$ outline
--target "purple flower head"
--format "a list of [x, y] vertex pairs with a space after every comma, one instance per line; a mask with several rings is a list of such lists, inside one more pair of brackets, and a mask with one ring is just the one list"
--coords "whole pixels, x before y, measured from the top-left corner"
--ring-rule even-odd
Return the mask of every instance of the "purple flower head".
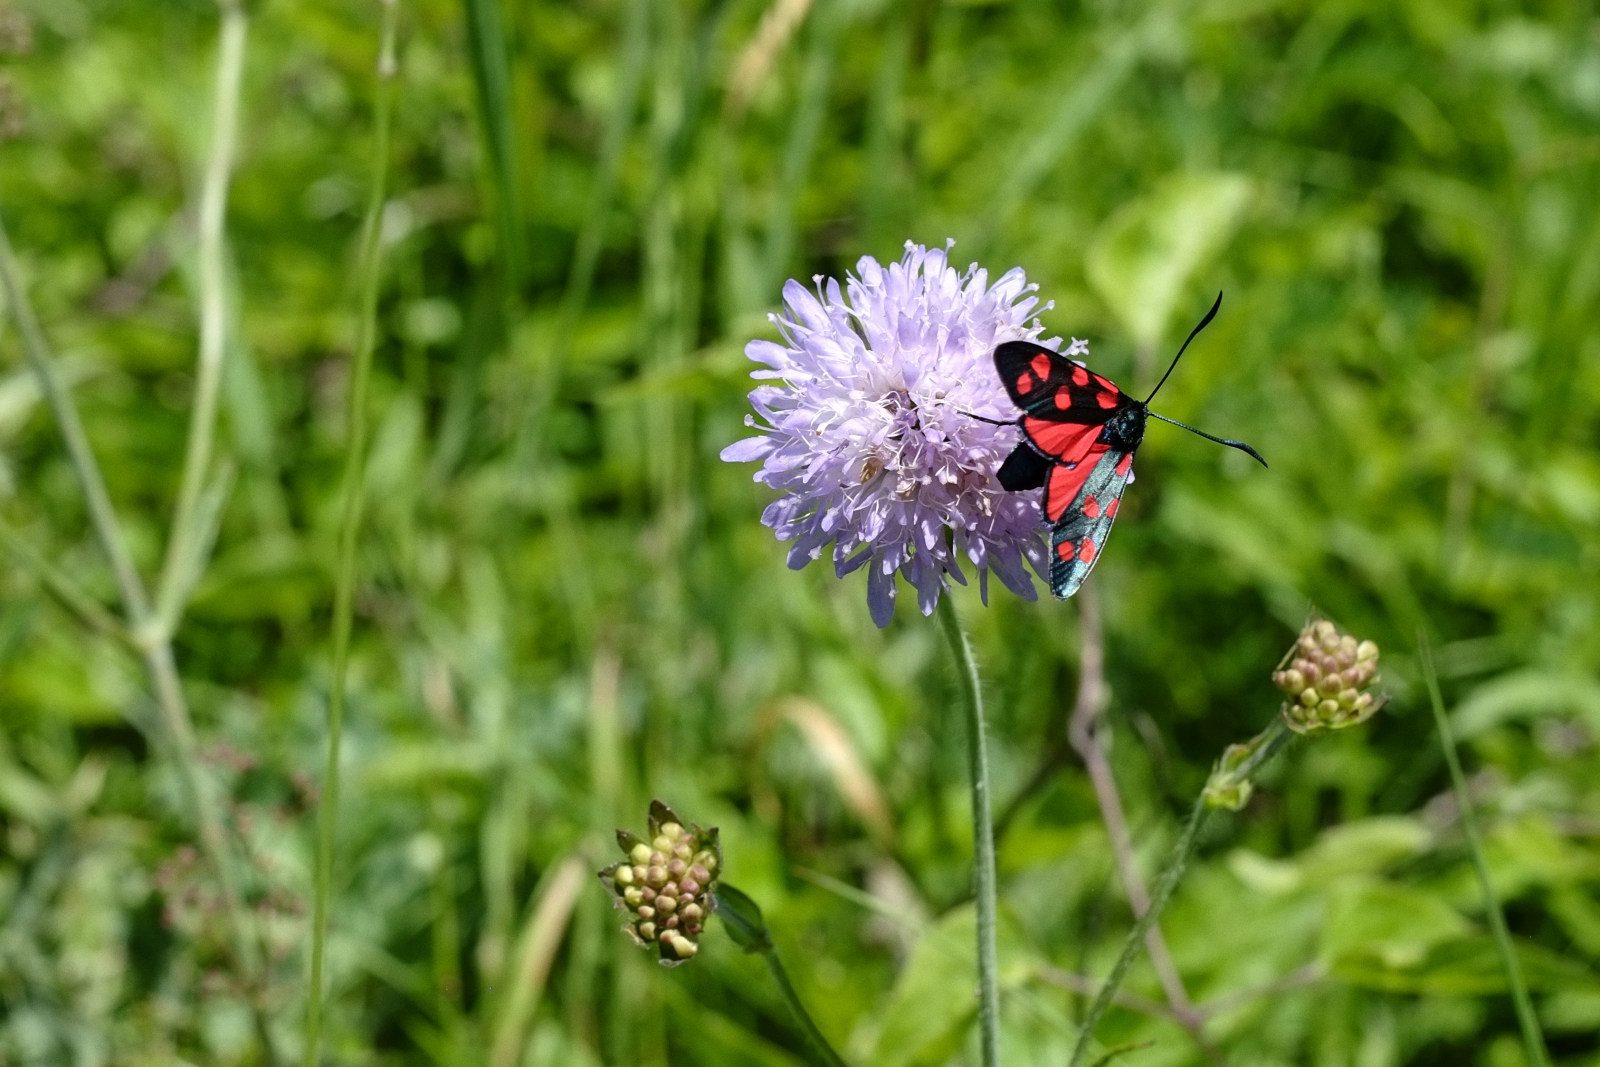
[[722, 459], [732, 462], [763, 461], [754, 479], [781, 492], [761, 520], [791, 545], [788, 564], [797, 570], [829, 550], [838, 575], [868, 567], [868, 602], [874, 623], [885, 627], [894, 613], [897, 571], [911, 582], [924, 615], [933, 612], [947, 575], [965, 585], [961, 555], [975, 566], [986, 603], [989, 569], [1012, 591], [1029, 600], [1036, 596], [1024, 558], [1038, 570], [1046, 565], [1037, 492], [1007, 493], [993, 476], [1020, 438], [1017, 427], [986, 424], [972, 414], [1003, 420], [1017, 415], [996, 376], [991, 357], [996, 344], [1015, 339], [1039, 340], [1038, 299], [1020, 267], [989, 284], [987, 272], [974, 264], [961, 273], [949, 265], [946, 252], [907, 242], [905, 256], [886, 267], [864, 256], [844, 284], [818, 276], [816, 295], [792, 279], [784, 287], [785, 313], [773, 316], [784, 342], [751, 341], [745, 354], [767, 368], [751, 372], [755, 379], [775, 379], [748, 394], [757, 417], [746, 416], [746, 423], [762, 432], [723, 449]]

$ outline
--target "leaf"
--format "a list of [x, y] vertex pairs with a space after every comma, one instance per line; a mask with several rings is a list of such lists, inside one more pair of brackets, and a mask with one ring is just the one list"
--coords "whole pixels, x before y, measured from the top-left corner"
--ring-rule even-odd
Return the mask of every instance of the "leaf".
[[1436, 896], [1415, 888], [1380, 882], [1370, 882], [1336, 890], [1331, 899], [1323, 937], [1322, 954], [1335, 968], [1355, 960], [1364, 967], [1374, 962], [1389, 969], [1400, 969], [1421, 964], [1435, 945], [1465, 937], [1472, 929], [1469, 921]]
[[[1354, 986], [1386, 992], [1432, 996], [1476, 996], [1505, 994], [1509, 989], [1504, 962], [1492, 937], [1486, 934], [1474, 934], [1469, 937], [1440, 944], [1428, 949], [1422, 958], [1403, 966], [1392, 966], [1373, 956], [1352, 956], [1334, 965], [1331, 976]], [[1600, 983], [1584, 966], [1541, 946], [1522, 943], [1515, 948], [1526, 986], [1534, 990], [1573, 993], [1600, 993]]]
[[1086, 252], [1086, 272], [1091, 285], [1138, 345], [1152, 348], [1160, 342], [1186, 283], [1230, 237], [1242, 218], [1253, 188], [1250, 180], [1240, 174], [1220, 173], [1170, 174], [1149, 193], [1121, 206], [1102, 226]]
[[1401, 816], [1387, 816], [1370, 818], [1325, 830], [1297, 863], [1306, 885], [1324, 884], [1335, 877], [1380, 872], [1424, 852], [1430, 844], [1432, 834], [1419, 820]]
[[772, 938], [759, 905], [745, 893], [723, 882], [714, 891], [714, 901], [713, 912], [721, 918], [731, 939], [748, 952], [767, 952], [773, 948]]
[[952, 911], [922, 933], [898, 978], [883, 1014], [876, 1049], [869, 1062], [887, 1067], [912, 1067], [942, 1063], [957, 1051], [978, 1009], [976, 963], [972, 948], [976, 935], [975, 912], [969, 905]]
[[1535, 667], [1503, 675], [1479, 687], [1458, 704], [1452, 716], [1452, 726], [1458, 739], [1467, 739], [1507, 720], [1575, 714], [1583, 718], [1593, 730], [1600, 731], [1600, 681], [1580, 673], [1554, 672]]

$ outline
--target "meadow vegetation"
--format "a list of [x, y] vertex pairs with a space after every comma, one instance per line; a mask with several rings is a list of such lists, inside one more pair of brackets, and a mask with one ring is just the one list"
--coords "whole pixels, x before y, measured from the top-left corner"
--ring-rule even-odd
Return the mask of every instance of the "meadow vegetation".
[[[717, 452], [746, 433], [747, 340], [770, 337], [783, 283], [897, 258], [907, 238], [1039, 283], [1048, 334], [1090, 339], [1093, 367], [1142, 396], [1219, 288], [1226, 303], [1162, 391], [1161, 412], [1257, 447], [1272, 466], [1152, 423], [1112, 541], [1083, 593], [1067, 603], [953, 589], [981, 671], [994, 773], [1005, 1061], [1062, 1065], [1135, 917], [1104, 809], [1110, 775], [1139, 881], [1153, 882], [1216, 758], [1278, 712], [1271, 672], [1313, 611], [1379, 646], [1386, 708], [1363, 726], [1285, 748], [1239, 811], [1210, 817], [1184, 879], [1096, 1036], [1123, 1064], [1530, 1065], [1430, 704], [1420, 649], [1431, 648], [1488, 863], [1552, 1063], [1600, 1063], [1600, 16], [1585, 2], [957, 0], [398, 0], [391, 136], [378, 139], [380, 1], [0, 0], [0, 773], [0, 1065], [287, 1064], [304, 1056], [330, 693], [344, 693], [340, 794], [331, 836], [321, 1058], [344, 1064], [800, 1065], [808, 1048], [762, 961], [710, 924], [692, 961], [667, 971], [629, 941], [597, 872], [656, 797], [720, 837], [724, 878], [759, 903], [796, 989], [845, 1061], [887, 1067], [978, 1062], [962, 684], [938, 627], [907, 594], [883, 631], [867, 615], [864, 575], [790, 568], [760, 514], [773, 495]], [[340, 582], [350, 604], [348, 654], [335, 641]], [[387, 185], [362, 243], [378, 165]]]

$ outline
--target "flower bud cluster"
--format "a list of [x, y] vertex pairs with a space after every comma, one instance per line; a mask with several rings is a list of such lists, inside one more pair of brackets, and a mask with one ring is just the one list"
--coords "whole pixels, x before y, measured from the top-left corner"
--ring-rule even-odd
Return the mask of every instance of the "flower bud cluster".
[[628, 859], [601, 870], [600, 877], [613, 894], [617, 907], [628, 914], [629, 921], [625, 928], [641, 946], [657, 945], [662, 964], [674, 966], [696, 955], [699, 937], [714, 906], [713, 890], [722, 864], [717, 828], [706, 830], [683, 821], [661, 801], [653, 801], [650, 809], [648, 840], [619, 829], [617, 839]]
[[1281, 710], [1289, 727], [1301, 733], [1340, 729], [1362, 723], [1376, 713], [1383, 703], [1368, 690], [1376, 680], [1379, 648], [1373, 641], [1358, 641], [1355, 637], [1340, 632], [1332, 622], [1320, 619], [1306, 625], [1287, 657], [1287, 665], [1273, 674], [1274, 684], [1289, 696]]

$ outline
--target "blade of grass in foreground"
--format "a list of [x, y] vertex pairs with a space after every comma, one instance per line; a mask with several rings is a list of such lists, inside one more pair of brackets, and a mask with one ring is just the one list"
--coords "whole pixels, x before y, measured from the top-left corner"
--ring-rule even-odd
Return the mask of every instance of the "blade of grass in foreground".
[[1441, 746], [1449, 768], [1463, 827], [1484, 901], [1485, 910], [1506, 975], [1529, 1062], [1537, 1067], [1549, 1067], [1550, 1062], [1541, 1030], [1531, 1002], [1511, 937], [1489, 875], [1481, 838], [1464, 775], [1454, 743], [1443, 702], [1429, 642], [1425, 634], [1419, 633], [1419, 656], [1432, 707]]
[[385, 199], [395, 65], [395, 42], [398, 0], [384, 0], [374, 108], [375, 136], [370, 194], [360, 242], [360, 306], [357, 340], [349, 389], [349, 438], [340, 493], [340, 520], [333, 614], [333, 675], [328, 707], [327, 759], [323, 791], [319, 807], [312, 937], [311, 972], [303, 1064], [315, 1067], [319, 1059], [333, 838], [339, 798], [339, 762], [351, 628], [356, 542], [361, 520], [362, 488], [367, 431], [366, 400], [376, 332], [376, 309], [381, 269], [381, 223]]
[[463, 0], [469, 43], [469, 52], [493, 177], [502, 260], [508, 294], [519, 294], [524, 277], [524, 216], [516, 163], [513, 108], [508, 63], [508, 46], [498, 0]]

